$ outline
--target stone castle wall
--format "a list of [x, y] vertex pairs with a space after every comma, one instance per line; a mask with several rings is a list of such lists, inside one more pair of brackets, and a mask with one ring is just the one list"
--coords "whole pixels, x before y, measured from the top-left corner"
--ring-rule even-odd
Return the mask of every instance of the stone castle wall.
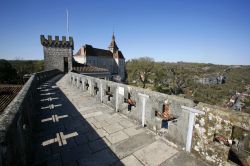
[[72, 69], [72, 58], [73, 50], [70, 48], [64, 48], [48, 47], [44, 47], [44, 61], [45, 67], [44, 65], [45, 70], [50, 70], [57, 69], [63, 72], [64, 72], [64, 57], [68, 58], [68, 71], [71, 71]]
[[[187, 136], [188, 126], [189, 113], [182, 111], [181, 106], [185, 106], [192, 107], [195, 105], [193, 101], [179, 97], [175, 96], [168, 95], [139, 88], [109, 81], [87, 76], [82, 75], [74, 73], [70, 73], [71, 75], [71, 85], [73, 85], [84, 91], [88, 91], [91, 95], [95, 96], [98, 100], [107, 105], [124, 114], [130, 118], [136, 120], [137, 122], [142, 124], [142, 120], [144, 117], [144, 125], [153, 131], [158, 133], [169, 140], [175, 143], [181, 147], [185, 147], [186, 143]], [[177, 122], [170, 121], [167, 129], [162, 128], [162, 119], [154, 115], [156, 111], [161, 112], [164, 104], [164, 103], [168, 102], [171, 111], [171, 115], [177, 118]], [[132, 106], [130, 111], [129, 108], [129, 104], [125, 101], [129, 98], [136, 102], [135, 106]], [[145, 114], [144, 116], [142, 112], [144, 107]], [[145, 104], [143, 107], [143, 101]]]
[[1, 114], [0, 119], [0, 166], [11, 165], [30, 165], [31, 156], [32, 152], [31, 141], [32, 137], [31, 136], [31, 129], [33, 125], [33, 114], [36, 107], [35, 99], [37, 95], [37, 88], [40, 84], [61, 72], [58, 70], [52, 70], [33, 74], [15, 98]]
[[[230, 149], [233, 148], [250, 151], [250, 114], [223, 109], [223, 108], [202, 103], [199, 103], [196, 108], [204, 111], [206, 115], [201, 115], [197, 116], [194, 127], [193, 140], [193, 152], [199, 154], [203, 158], [217, 165], [224, 165], [229, 157]], [[228, 145], [215, 141], [215, 138], [219, 136], [225, 138], [225, 140], [228, 140]], [[236, 143], [232, 145], [234, 140], [241, 141], [241, 147], [237, 147]], [[243, 134], [247, 134], [243, 140]]]
[[[250, 150], [250, 115], [242, 112], [235, 112], [203, 103], [196, 104], [191, 100], [171, 95], [164, 94], [147, 90], [140, 88], [126, 85], [78, 74], [74, 73], [69, 73], [71, 77], [69, 81], [71, 85], [89, 93], [101, 102], [115, 109], [115, 111], [120, 112], [146, 126], [150, 129], [174, 143], [179, 147], [187, 150], [188, 138], [189, 125], [191, 114], [191, 112], [187, 112], [182, 106], [186, 106], [191, 109], [197, 110], [202, 113], [195, 113], [194, 123], [190, 125], [192, 129], [191, 138], [191, 152], [215, 165], [225, 165], [228, 161], [230, 150], [234, 146], [230, 145], [227, 146], [219, 142], [213, 141], [216, 136], [221, 136], [230, 142], [235, 137], [238, 139], [235, 135], [235, 127], [242, 129], [248, 135], [243, 144], [245, 150]], [[178, 119], [176, 122], [172, 121], [168, 121], [168, 127], [166, 128], [162, 127], [163, 122], [161, 118], [155, 115], [155, 111], [162, 112], [163, 105], [167, 102], [168, 103], [171, 114]], [[128, 109], [129, 105], [126, 101], [129, 97], [136, 102], [135, 106], [132, 106], [130, 110]], [[143, 119], [143, 111], [145, 111], [144, 120]], [[242, 132], [238, 137], [242, 136]]]
[[[59, 40], [59, 37], [57, 36], [56, 35], [54, 41], [50, 35], [47, 40], [44, 36], [45, 35], [41, 35], [41, 43], [43, 46], [44, 54], [44, 58], [45, 70], [50, 70], [57, 69], [63, 72], [67, 72], [72, 70], [72, 62], [74, 45], [72, 36], [71, 38], [70, 36], [68, 41], [67, 41], [65, 36], [62, 37], [62, 40]], [[65, 57], [68, 64], [66, 66], [64, 61]]]

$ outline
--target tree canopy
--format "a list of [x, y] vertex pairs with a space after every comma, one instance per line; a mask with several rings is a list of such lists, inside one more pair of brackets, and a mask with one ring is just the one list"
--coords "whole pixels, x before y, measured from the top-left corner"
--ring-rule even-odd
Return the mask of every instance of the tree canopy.
[[[192, 99], [196, 102], [203, 102], [223, 106], [227, 105], [228, 102], [232, 96], [236, 94], [236, 91], [243, 94], [242, 101], [245, 105], [243, 111], [250, 113], [250, 87], [250, 66], [241, 66], [219, 65], [199, 63], [188, 63], [182, 62], [174, 63], [160, 62], [156, 62], [152, 59], [147, 57], [142, 57], [144, 58], [133, 59], [126, 62], [126, 67], [128, 79], [128, 84], [150, 89], [155, 90], [162, 93], [169, 94], [180, 95], [186, 98]], [[225, 77], [225, 81], [222, 83], [208, 83], [204, 84], [197, 80], [209, 79], [218, 78], [219, 75]]]
[[6, 60], [2, 59], [0, 59], [0, 83], [3, 84], [11, 84], [16, 82], [17, 73], [15, 69], [16, 68], [13, 68], [11, 64]]
[[154, 67], [154, 59], [147, 57], [143, 57], [138, 59], [133, 59], [127, 62], [128, 78], [129, 81], [131, 82], [135, 81], [139, 81], [142, 85], [143, 88], [145, 88], [147, 83], [149, 83], [149, 78], [152, 73], [152, 71]]

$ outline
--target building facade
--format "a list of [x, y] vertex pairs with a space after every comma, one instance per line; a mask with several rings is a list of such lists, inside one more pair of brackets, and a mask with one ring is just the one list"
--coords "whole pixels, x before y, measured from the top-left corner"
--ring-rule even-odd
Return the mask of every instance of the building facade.
[[107, 50], [103, 49], [95, 48], [92, 46], [87, 44], [81, 47], [79, 50], [73, 57], [76, 62], [81, 64], [85, 64], [101, 68], [108, 69], [111, 74], [113, 78], [113, 80], [121, 81], [125, 79], [125, 59], [122, 53], [119, 49], [116, 43], [114, 34], [113, 34], [111, 43], [110, 44]]

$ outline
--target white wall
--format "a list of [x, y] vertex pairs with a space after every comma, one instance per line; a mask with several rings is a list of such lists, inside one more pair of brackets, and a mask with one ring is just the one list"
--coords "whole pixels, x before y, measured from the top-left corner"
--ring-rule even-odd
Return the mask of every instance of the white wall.
[[98, 67], [103, 68], [109, 69], [108, 70], [112, 73], [110, 74], [118, 73], [118, 68], [116, 63], [114, 59], [109, 57], [101, 56], [93, 56], [87, 55], [86, 60], [87, 64]]

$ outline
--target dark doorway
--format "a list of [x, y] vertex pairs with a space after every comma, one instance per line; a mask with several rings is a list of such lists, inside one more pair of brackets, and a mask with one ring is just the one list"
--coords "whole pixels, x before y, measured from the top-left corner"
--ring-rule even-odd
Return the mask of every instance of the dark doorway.
[[64, 72], [67, 73], [68, 71], [68, 57], [64, 57]]

